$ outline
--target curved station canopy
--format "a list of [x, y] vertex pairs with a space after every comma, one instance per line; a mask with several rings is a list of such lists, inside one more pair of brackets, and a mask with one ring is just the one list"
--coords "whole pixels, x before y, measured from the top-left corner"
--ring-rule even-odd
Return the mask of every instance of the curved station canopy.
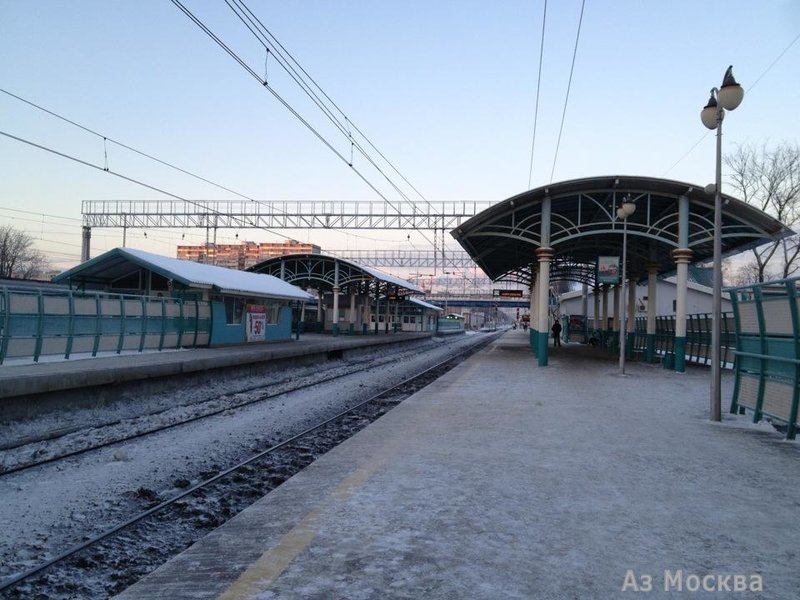
[[250, 267], [249, 271], [268, 274], [300, 287], [316, 289], [329, 292], [336, 288], [343, 294], [362, 293], [366, 288], [374, 291], [376, 284], [380, 295], [406, 296], [423, 294], [423, 290], [403, 279], [335, 257], [310, 253], [302, 253], [274, 257]]
[[[617, 217], [617, 209], [624, 202], [635, 203], [635, 211], [627, 219], [627, 270], [633, 278], [642, 278], [653, 268], [661, 275], [675, 271], [674, 250], [692, 251], [684, 254], [694, 263], [711, 260], [713, 256], [714, 195], [695, 185], [657, 178], [625, 176], [606, 176], [559, 182], [528, 191], [500, 202], [465, 222], [450, 233], [492, 280], [504, 280], [530, 284], [536, 267], [536, 249], [551, 248], [550, 280], [569, 280], [592, 284], [595, 280], [595, 267], [598, 256], [620, 256], [623, 239], [623, 221]], [[735, 253], [792, 234], [783, 224], [756, 208], [723, 193], [721, 241], [723, 255]]]

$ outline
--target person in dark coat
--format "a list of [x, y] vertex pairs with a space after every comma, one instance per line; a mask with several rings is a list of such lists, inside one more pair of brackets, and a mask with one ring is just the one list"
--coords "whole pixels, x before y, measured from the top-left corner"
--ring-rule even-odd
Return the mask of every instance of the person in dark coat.
[[552, 333], [554, 341], [554, 347], [560, 347], [560, 335], [562, 330], [562, 326], [557, 318], [551, 328]]

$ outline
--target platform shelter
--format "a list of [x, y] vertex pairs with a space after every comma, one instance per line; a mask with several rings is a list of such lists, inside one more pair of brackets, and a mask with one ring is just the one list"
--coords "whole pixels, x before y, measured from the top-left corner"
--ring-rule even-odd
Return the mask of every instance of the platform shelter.
[[[554, 314], [548, 298], [551, 283], [562, 279], [591, 286], [594, 291], [594, 315], [603, 314], [602, 323], [608, 323], [611, 310], [618, 336], [621, 306], [627, 306], [626, 336], [633, 336], [635, 297], [622, 301], [620, 292], [621, 284], [602, 283], [597, 264], [611, 265], [618, 274], [621, 270], [624, 226], [627, 231], [626, 285], [629, 296], [634, 294], [637, 282], [648, 281], [649, 292], [647, 336], [649, 344], [655, 344], [656, 278], [675, 274], [677, 283], [675, 344], [676, 370], [684, 370], [682, 359], [686, 336], [686, 294], [689, 264], [708, 262], [713, 258], [714, 224], [714, 192], [693, 184], [658, 178], [618, 175], [563, 181], [527, 191], [500, 202], [453, 229], [450, 233], [492, 280], [517, 282], [530, 286], [531, 346], [541, 367], [548, 363], [548, 334]], [[722, 194], [721, 246], [724, 257], [792, 234], [791, 230], [766, 213], [727, 194]], [[633, 203], [635, 210], [627, 219], [618, 219], [617, 210], [623, 203]]]
[[[70, 289], [86, 292], [96, 291], [120, 295], [129, 299], [105, 314], [109, 330], [125, 333], [130, 324], [143, 322], [152, 312], [161, 320], [164, 300], [175, 299], [185, 303], [190, 300], [210, 325], [193, 345], [216, 345], [289, 339], [291, 335], [292, 305], [312, 300], [312, 296], [300, 289], [276, 278], [158, 255], [132, 248], [115, 248], [56, 276], [53, 282], [69, 284]], [[141, 335], [137, 328], [132, 337], [134, 342]]]
[[[301, 253], [274, 257], [253, 266], [247, 270], [257, 273], [265, 273], [302, 288], [313, 291], [317, 297], [317, 310], [316, 321], [325, 330], [337, 335], [343, 330], [349, 333], [365, 333], [369, 330], [386, 332], [399, 328], [401, 324], [400, 308], [404, 300], [414, 295], [422, 295], [423, 291], [412, 283], [398, 277], [339, 258], [320, 254]], [[349, 298], [349, 309], [341, 308], [341, 297]], [[305, 315], [301, 315], [301, 321], [305, 321]]]

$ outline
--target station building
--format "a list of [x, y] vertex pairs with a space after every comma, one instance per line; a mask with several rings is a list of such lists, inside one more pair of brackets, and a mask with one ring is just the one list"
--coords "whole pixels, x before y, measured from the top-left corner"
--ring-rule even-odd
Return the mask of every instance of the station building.
[[[142, 322], [134, 317], [169, 317], [186, 321], [193, 318], [206, 324], [195, 336], [194, 345], [218, 345], [290, 339], [293, 309], [312, 299], [311, 295], [288, 283], [267, 275], [241, 271], [162, 256], [131, 248], [116, 248], [56, 276], [54, 282], [68, 284], [71, 290], [122, 295], [126, 300], [118, 304], [109, 301], [105, 303], [106, 312], [96, 315], [108, 319], [108, 334], [114, 336], [126, 329], [126, 319], [131, 325]], [[137, 328], [131, 336], [146, 335]]]

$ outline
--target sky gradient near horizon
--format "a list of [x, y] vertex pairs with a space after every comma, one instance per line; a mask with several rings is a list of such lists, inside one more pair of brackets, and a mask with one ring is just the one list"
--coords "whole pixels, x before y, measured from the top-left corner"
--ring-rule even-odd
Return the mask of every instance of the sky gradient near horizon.
[[[259, 200], [382, 200], [339, 158], [168, 0], [132, 2], [24, 0], [0, 0], [0, 88], [111, 138]], [[582, 0], [549, 1], [548, 5], [531, 188], [566, 179], [615, 174], [659, 176], [704, 186], [714, 178], [714, 135], [702, 126], [698, 114], [730, 63], [746, 92], [742, 105], [725, 119], [723, 152], [741, 144], [798, 143], [800, 122], [786, 110], [800, 101], [800, 41], [800, 3], [788, 0], [692, 2], [688, 1], [586, 0], [557, 161], [555, 157]], [[528, 189], [544, 1], [340, 2], [335, 1], [269, 2], [250, 0], [248, 6], [334, 101], [427, 200], [501, 200]], [[80, 260], [81, 200], [166, 198], [159, 193], [0, 135], [0, 222], [28, 231], [56, 267], [67, 268]], [[0, 131], [113, 170], [190, 200], [237, 199], [233, 195], [134, 154], [0, 92]], [[431, 248], [420, 232], [336, 231], [283, 231], [284, 235], [332, 249]], [[185, 0], [187, 6], [262, 75], [266, 53], [223, 1]], [[344, 156], [350, 156], [350, 145], [302, 95], [273, 61], [265, 60], [269, 83]], [[203, 243], [205, 231], [128, 231], [127, 245], [172, 257], [178, 243]], [[92, 256], [122, 244], [122, 230], [93, 230]], [[220, 244], [238, 240], [278, 241], [282, 238], [257, 230], [218, 232]], [[393, 202], [401, 197], [357, 154], [353, 163]], [[404, 182], [404, 192], [424, 203]]]

